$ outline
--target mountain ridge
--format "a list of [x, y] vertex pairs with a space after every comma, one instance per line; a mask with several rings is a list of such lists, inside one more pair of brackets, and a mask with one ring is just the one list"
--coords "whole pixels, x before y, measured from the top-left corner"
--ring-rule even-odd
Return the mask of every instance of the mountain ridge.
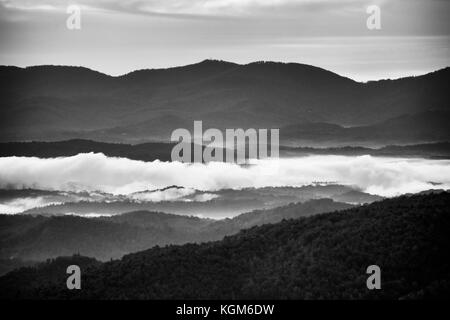
[[[302, 64], [265, 62], [242, 65], [222, 62], [205, 61], [200, 63], [177, 68], [138, 71], [118, 77], [113, 77], [82, 67], [34, 67], [28, 68], [0, 67], [0, 94], [4, 102], [0, 112], [2, 141], [45, 140], [76, 138], [84, 135], [91, 140], [104, 129], [109, 140], [126, 142], [156, 139], [167, 141], [171, 131], [186, 123], [191, 123], [195, 120], [203, 120], [204, 126], [219, 128], [267, 128], [280, 127], [305, 121], [330, 123], [348, 126], [367, 125], [408, 114], [415, 114], [435, 110], [448, 110], [448, 98], [446, 85], [450, 80], [450, 69], [446, 68], [426, 75], [399, 79], [360, 83], [321, 68]], [[142, 128], [128, 134], [120, 132], [121, 128], [132, 128], [141, 124]], [[107, 133], [114, 128], [118, 128], [119, 132]]]
[[181, 70], [185, 68], [192, 68], [196, 66], [207, 65], [226, 66], [230, 67], [255, 65], [266, 64], [293, 65], [311, 67], [332, 73], [340, 77], [348, 79], [354, 82], [363, 83], [370, 83], [396, 81], [404, 79], [413, 79], [424, 76], [434, 76], [444, 71], [447, 72], [450, 68], [450, 66], [445, 67], [431, 71], [418, 75], [408, 75], [396, 78], [384, 78], [375, 80], [359, 81], [353, 79], [328, 70], [324, 68], [307, 64], [296, 62], [266, 61], [257, 61], [246, 63], [238, 63], [224, 60], [206, 59], [195, 63], [177, 66], [154, 68], [143, 68], [137, 69], [118, 75], [112, 75], [92, 68], [74, 65], [56, 65], [52, 64], [32, 65], [23, 67], [12, 65], [0, 65], [0, 73], [2, 69], [19, 70], [23, 70], [40, 68], [44, 67], [57, 68], [73, 68], [82, 71], [89, 71], [112, 78], [121, 78], [133, 75], [137, 73], [162, 71], [171, 70]]

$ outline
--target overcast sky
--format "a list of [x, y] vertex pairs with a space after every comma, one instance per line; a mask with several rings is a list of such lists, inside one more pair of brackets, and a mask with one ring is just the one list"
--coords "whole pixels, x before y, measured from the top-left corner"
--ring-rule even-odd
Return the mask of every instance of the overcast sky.
[[[136, 69], [168, 67], [195, 63], [208, 58], [244, 63], [261, 60], [307, 63], [325, 68], [357, 80], [389, 78], [421, 74], [445, 67], [450, 65], [450, 0], [80, 0], [76, 1], [54, 0], [0, 0], [0, 64], [23, 66], [47, 64], [80, 65], [114, 75], [126, 73]], [[67, 7], [70, 3], [81, 6], [81, 30], [70, 30], [66, 27]], [[366, 26], [367, 15], [366, 8], [374, 3], [381, 8], [381, 30], [368, 30]]]

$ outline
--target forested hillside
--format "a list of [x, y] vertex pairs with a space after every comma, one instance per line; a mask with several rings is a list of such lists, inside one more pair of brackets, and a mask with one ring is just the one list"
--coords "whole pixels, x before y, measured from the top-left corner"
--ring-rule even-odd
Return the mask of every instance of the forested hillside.
[[[58, 261], [50, 261], [38, 268], [24, 268], [0, 278], [1, 298], [35, 298], [164, 299], [201, 299], [252, 298], [293, 299], [374, 299], [439, 298], [450, 297], [450, 217], [448, 209], [450, 202], [450, 193], [443, 192], [411, 196], [404, 196], [342, 211], [317, 215], [248, 229], [221, 241], [202, 244], [189, 244], [181, 246], [157, 247], [96, 266], [94, 262], [82, 272], [82, 289], [71, 291], [66, 289], [65, 265]], [[366, 267], [376, 264], [381, 268], [381, 290], [368, 290], [366, 286]], [[77, 262], [81, 257], [74, 257], [65, 264]]]

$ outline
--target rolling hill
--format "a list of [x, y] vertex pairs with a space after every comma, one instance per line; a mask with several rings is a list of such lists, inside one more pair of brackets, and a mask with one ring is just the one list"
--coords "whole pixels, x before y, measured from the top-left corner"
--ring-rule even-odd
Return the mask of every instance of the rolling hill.
[[231, 219], [217, 220], [155, 212], [141, 211], [127, 213], [110, 217], [92, 218], [86, 218], [68, 215], [62, 216], [0, 215], [0, 260], [4, 260], [4, 270], [8, 265], [7, 261], [44, 261], [48, 258], [76, 254], [81, 254], [105, 261], [114, 258], [119, 258], [125, 254], [142, 250], [158, 245], [177, 244], [218, 240], [227, 235], [233, 234], [244, 228], [267, 223], [276, 223], [283, 219], [304, 216], [352, 207], [352, 205], [336, 202], [329, 199], [319, 199], [291, 205], [277, 210], [260, 210], [248, 213]]

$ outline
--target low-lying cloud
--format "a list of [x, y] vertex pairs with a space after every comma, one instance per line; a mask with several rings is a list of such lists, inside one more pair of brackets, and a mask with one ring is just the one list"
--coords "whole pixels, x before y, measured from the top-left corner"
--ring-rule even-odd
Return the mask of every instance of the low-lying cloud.
[[[137, 161], [124, 158], [109, 158], [102, 154], [88, 153], [70, 157], [46, 159], [31, 157], [10, 157], [0, 158], [0, 189], [16, 189], [29, 188], [49, 190], [76, 191], [101, 191], [116, 194], [128, 194], [139, 191], [160, 189], [174, 185], [196, 190], [213, 191], [227, 188], [295, 186], [300, 186], [318, 182], [332, 182], [357, 186], [366, 192], [386, 196], [393, 196], [405, 193], [412, 193], [434, 188], [448, 189], [450, 185], [450, 161], [444, 160], [387, 158], [367, 156], [313, 156], [284, 159], [255, 161], [252, 165], [244, 167], [229, 163], [185, 164], [177, 162], [162, 162], [157, 160], [152, 162]], [[168, 198], [181, 196], [171, 194]]]
[[189, 202], [193, 201], [200, 202], [205, 202], [213, 199], [219, 197], [214, 194], [207, 193], [195, 194], [198, 192], [194, 189], [190, 188], [177, 188], [175, 187], [162, 190], [148, 191], [140, 192], [129, 195], [129, 199], [140, 202], [152, 202], [175, 201], [184, 201]]
[[8, 201], [4, 202], [5, 203], [0, 203], [0, 214], [15, 214], [34, 208], [38, 207], [42, 207], [53, 204], [56, 205], [60, 203], [56, 202], [52, 202], [46, 201], [45, 197], [28, 197], [24, 198], [21, 198]]

